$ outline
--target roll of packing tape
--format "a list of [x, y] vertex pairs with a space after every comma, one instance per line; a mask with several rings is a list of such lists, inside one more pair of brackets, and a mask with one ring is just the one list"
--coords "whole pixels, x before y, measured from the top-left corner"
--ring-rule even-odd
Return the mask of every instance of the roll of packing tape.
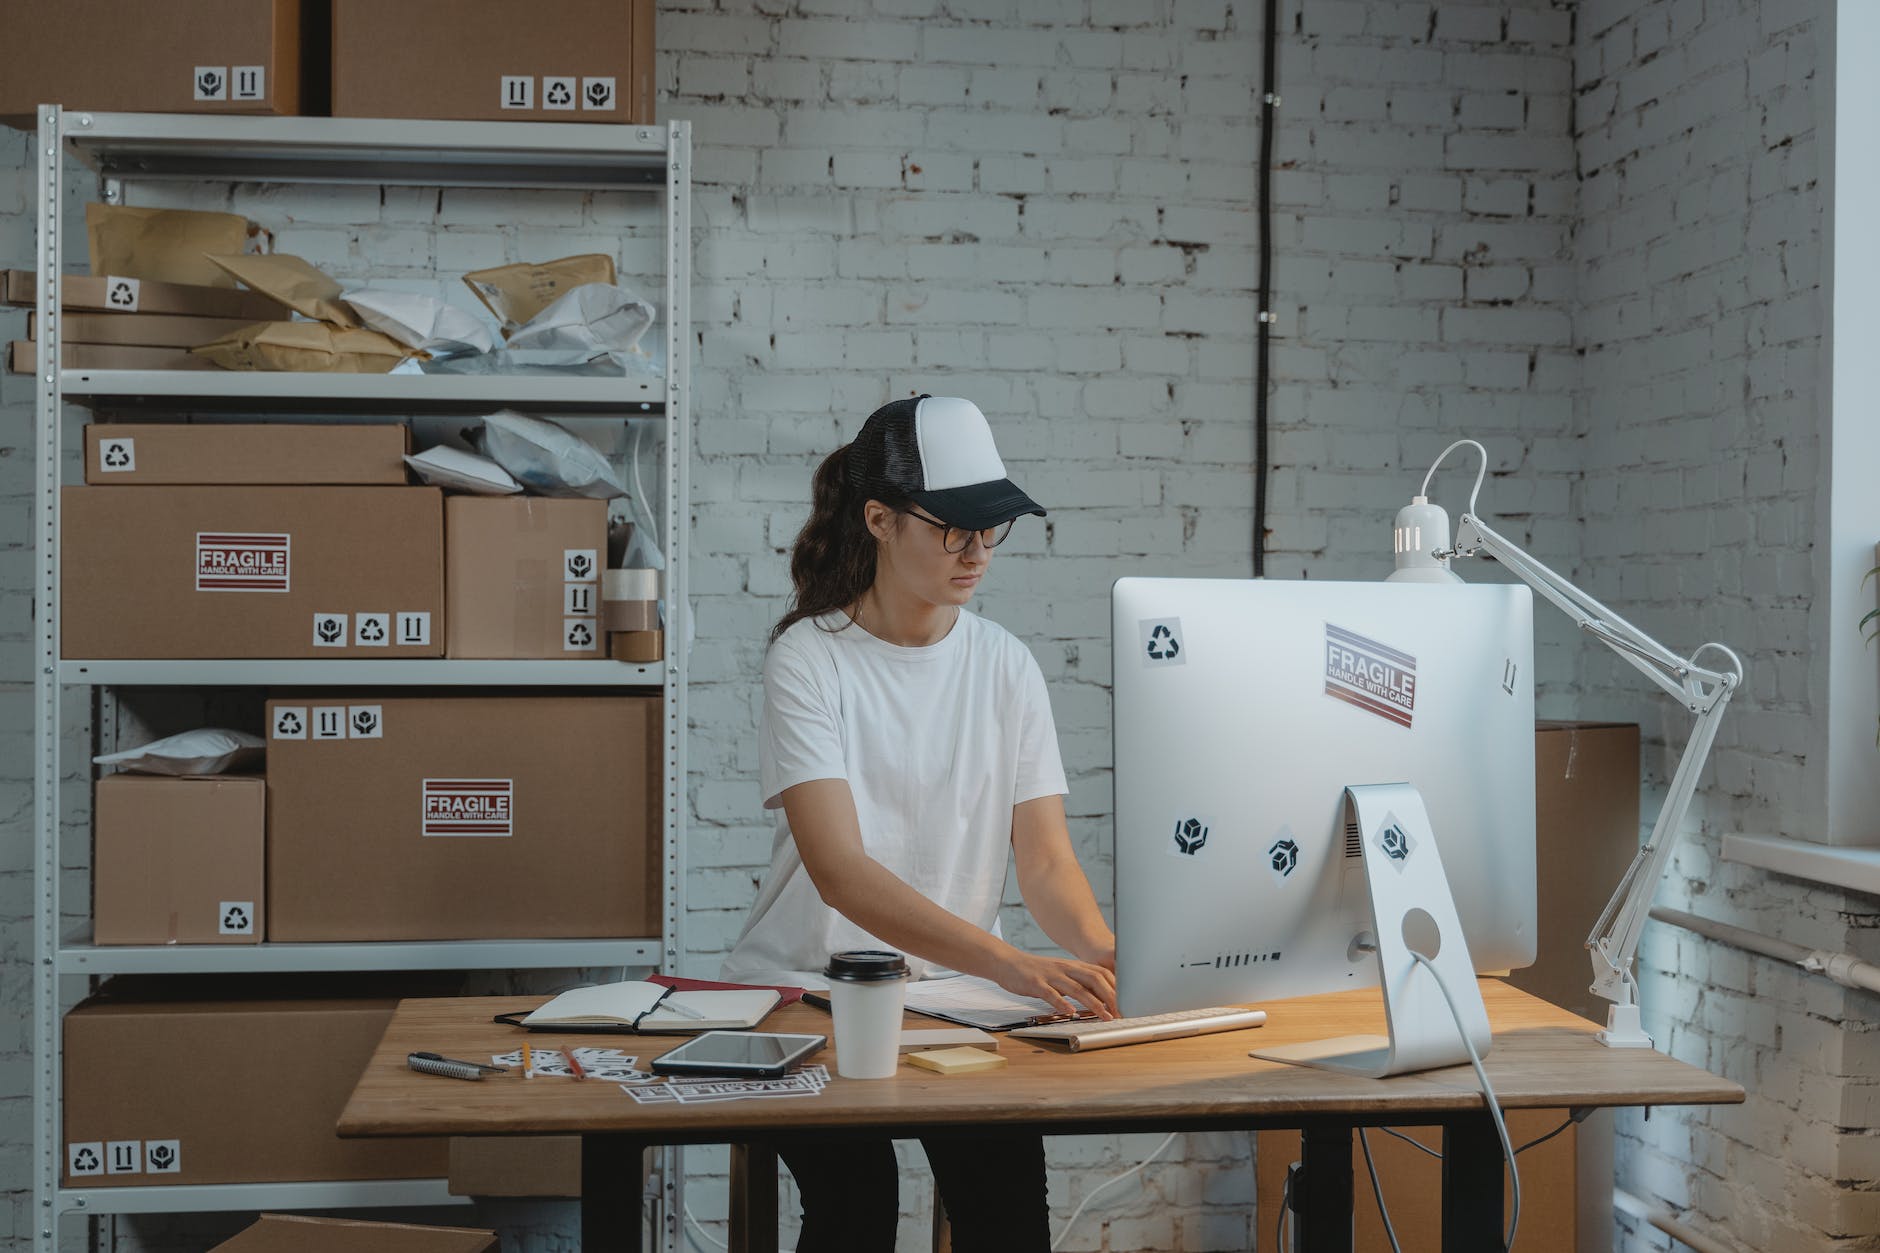
[[660, 627], [658, 601], [660, 594], [661, 572], [651, 568], [607, 569], [603, 574], [602, 627], [609, 632], [642, 632], [657, 631]]
[[628, 569], [608, 569], [603, 572], [603, 601], [657, 601], [661, 596], [661, 571], [651, 568], [632, 568]]

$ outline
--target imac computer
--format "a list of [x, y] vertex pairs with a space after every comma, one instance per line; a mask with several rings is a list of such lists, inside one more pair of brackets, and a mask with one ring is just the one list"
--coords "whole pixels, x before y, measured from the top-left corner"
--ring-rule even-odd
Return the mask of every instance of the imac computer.
[[[1130, 1016], [1275, 999], [1379, 984], [1372, 889], [1429, 894], [1432, 881], [1399, 871], [1435, 860], [1411, 858], [1419, 829], [1435, 842], [1450, 894], [1476, 972], [1523, 967], [1535, 958], [1535, 771], [1531, 593], [1525, 586], [1157, 578], [1123, 578], [1113, 588], [1116, 935], [1120, 1008]], [[1387, 824], [1378, 849], [1367, 849], [1347, 804], [1347, 787], [1408, 783], [1420, 794], [1428, 823]]]

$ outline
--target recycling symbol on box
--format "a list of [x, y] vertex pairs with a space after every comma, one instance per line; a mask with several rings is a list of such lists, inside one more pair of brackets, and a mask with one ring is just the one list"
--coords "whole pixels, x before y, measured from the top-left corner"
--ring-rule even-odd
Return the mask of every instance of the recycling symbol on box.
[[108, 302], [114, 306], [128, 308], [133, 307], [136, 303], [136, 293], [130, 282], [120, 279], [113, 282], [108, 292], [107, 297]]
[[573, 84], [569, 79], [547, 79], [544, 92], [544, 102], [546, 107], [555, 108], [571, 108], [574, 103]]
[[75, 1147], [71, 1154], [70, 1171], [73, 1175], [97, 1174], [102, 1170], [103, 1164], [98, 1145], [84, 1144]]
[[590, 648], [593, 643], [593, 633], [585, 621], [577, 621], [570, 627], [567, 638], [567, 646], [573, 648]]
[[361, 643], [383, 643], [387, 636], [386, 623], [383, 615], [360, 615], [358, 634]]
[[292, 709], [282, 709], [277, 712], [274, 735], [278, 738], [300, 738], [304, 736], [305, 726], [303, 719], [298, 710]]
[[102, 455], [102, 465], [109, 470], [128, 470], [133, 466], [131, 448], [127, 441], [115, 440], [105, 444]]
[[1177, 851], [1185, 855], [1192, 856], [1196, 854], [1205, 846], [1210, 831], [1198, 818], [1189, 818], [1176, 821], [1173, 838]]
[[219, 928], [220, 934], [240, 935], [251, 934], [253, 930], [253, 919], [250, 905], [245, 902], [223, 902]]

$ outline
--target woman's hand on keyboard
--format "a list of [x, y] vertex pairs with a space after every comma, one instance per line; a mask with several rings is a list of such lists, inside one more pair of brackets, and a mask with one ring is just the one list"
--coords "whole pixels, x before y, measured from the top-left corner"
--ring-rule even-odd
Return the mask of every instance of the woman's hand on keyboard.
[[1119, 1017], [1114, 974], [1101, 966], [1085, 962], [1034, 955], [1015, 949], [1010, 950], [992, 977], [1000, 986], [1014, 994], [1038, 998], [1051, 1005], [1056, 1012], [1073, 1016], [1086, 1010], [1106, 1019]]

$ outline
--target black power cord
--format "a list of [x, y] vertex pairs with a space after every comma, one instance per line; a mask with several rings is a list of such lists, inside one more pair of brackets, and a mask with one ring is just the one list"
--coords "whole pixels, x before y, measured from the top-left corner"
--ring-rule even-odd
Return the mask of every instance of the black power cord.
[[1278, 0], [1265, 0], [1264, 21], [1262, 102], [1259, 167], [1257, 181], [1259, 228], [1259, 261], [1256, 342], [1253, 557], [1253, 576], [1264, 577], [1266, 552], [1268, 467], [1268, 395], [1270, 383], [1270, 332], [1274, 320], [1271, 307], [1272, 231], [1272, 175], [1275, 127], [1279, 97], [1276, 93]]

